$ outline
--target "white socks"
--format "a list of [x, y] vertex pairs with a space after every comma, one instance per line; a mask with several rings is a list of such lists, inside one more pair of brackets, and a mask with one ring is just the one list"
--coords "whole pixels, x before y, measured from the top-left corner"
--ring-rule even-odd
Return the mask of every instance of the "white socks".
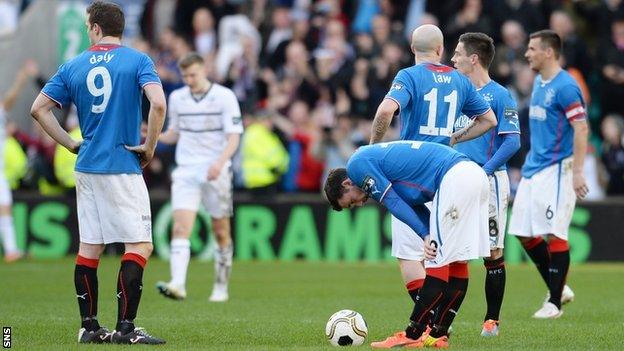
[[233, 254], [233, 248], [232, 244], [231, 244], [224, 248], [217, 247], [215, 251], [215, 284], [226, 285], [228, 284], [231, 271]]
[[170, 268], [171, 272], [171, 284], [184, 290], [186, 281], [187, 270], [190, 258], [190, 240], [188, 239], [176, 238], [171, 240]]
[[4, 254], [10, 254], [19, 253], [19, 249], [17, 247], [16, 238], [13, 224], [13, 220], [12, 216], [0, 216], [0, 235], [2, 239]]

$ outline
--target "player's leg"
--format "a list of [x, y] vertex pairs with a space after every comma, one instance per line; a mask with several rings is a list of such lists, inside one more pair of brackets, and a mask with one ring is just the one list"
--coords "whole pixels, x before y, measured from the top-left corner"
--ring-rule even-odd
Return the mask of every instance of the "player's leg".
[[223, 168], [220, 175], [216, 180], [207, 182], [202, 188], [202, 200], [204, 206], [209, 213], [212, 219], [212, 229], [217, 243], [214, 257], [215, 259], [215, 276], [213, 290], [209, 299], [211, 302], [223, 302], [227, 301], [229, 297], [228, 290], [229, 278], [232, 270], [233, 252], [230, 221], [233, 214], [232, 181], [232, 175], [229, 162]]
[[417, 301], [418, 294], [424, 283], [426, 273], [423, 262], [422, 260], [414, 260], [400, 259], [399, 257], [398, 261], [402, 277], [407, 290], [410, 296], [414, 303]]
[[110, 342], [110, 334], [109, 330], [100, 326], [97, 318], [98, 310], [98, 280], [97, 271], [99, 264], [99, 259], [105, 247], [97, 210], [97, 202], [91, 189], [91, 180], [88, 175], [76, 171], [76, 183], [77, 207], [80, 241], [79, 248], [75, 263], [74, 274], [74, 282], [81, 320], [81, 327], [78, 334], [78, 342], [83, 343], [95, 343]]
[[550, 256], [549, 277], [548, 288], [549, 286], [549, 295], [548, 302], [560, 309], [564, 300], [562, 295], [565, 289], [567, 295], [565, 301], [568, 302], [572, 300], [574, 296], [570, 288], [565, 285], [570, 263], [570, 258], [568, 240], [568, 229], [570, 224], [576, 201], [576, 196], [574, 192], [572, 183], [571, 158], [561, 161], [558, 167], [557, 181], [556, 183], [559, 190], [552, 219], [548, 237], [548, 248]]
[[190, 250], [190, 236], [196, 217], [196, 211], [183, 209], [173, 210], [173, 218], [174, 222], [172, 232], [172, 237], [170, 245], [170, 267], [171, 279], [169, 283], [161, 282], [157, 282], [157, 287], [160, 293], [167, 297], [180, 300], [186, 298], [186, 283], [187, 271], [191, 255]]
[[213, 302], [224, 302], [228, 300], [228, 288], [230, 275], [232, 267], [233, 255], [233, 249], [231, 235], [230, 217], [225, 217], [223, 218], [212, 218], [212, 227], [217, 243], [214, 260], [215, 270], [215, 276], [213, 290], [209, 300]]
[[[415, 302], [419, 291], [423, 284], [426, 274], [423, 262], [423, 241], [409, 226], [392, 216], [391, 217], [392, 242], [391, 255], [397, 258], [402, 277], [408, 293], [411, 299]], [[421, 220], [425, 221], [429, 221], [429, 214], [425, 215], [423, 214]]]
[[439, 253], [436, 259], [437, 263], [449, 262], [449, 277], [447, 289], [441, 301], [434, 320], [433, 326], [424, 345], [442, 347], [448, 345], [448, 331], [462, 304], [467, 291], [469, 279], [467, 260], [488, 256], [490, 252], [489, 237], [487, 233], [488, 224], [489, 184], [484, 172], [473, 162], [458, 164], [451, 169], [445, 177], [438, 193], [441, 200], [436, 210], [436, 215], [440, 217], [437, 222], [441, 229]]
[[117, 292], [118, 310], [116, 327], [110, 338], [113, 343], [134, 344], [163, 344], [163, 340], [150, 336], [141, 328], [136, 328], [134, 323], [141, 300], [143, 284], [143, 274], [148, 260], [153, 250], [150, 206], [149, 195], [142, 174], [90, 174], [93, 188], [93, 192], [98, 200], [98, 213], [104, 243], [124, 243], [125, 252], [121, 259], [117, 280]]
[[2, 238], [2, 243], [4, 255], [4, 261], [8, 263], [14, 262], [22, 257], [22, 253], [17, 246], [16, 238], [13, 221], [11, 205], [12, 205], [12, 200], [11, 191], [8, 183], [2, 174], [0, 174], [0, 235]]
[[190, 240], [189, 240], [199, 206], [201, 196], [200, 194], [201, 188], [199, 183], [196, 179], [198, 171], [193, 167], [179, 167], [172, 173], [172, 179], [171, 200], [173, 212], [173, 225], [170, 246], [170, 265], [171, 279], [169, 282], [159, 281], [156, 286], [158, 290], [163, 296], [174, 299], [180, 300], [186, 298], [186, 281], [187, 271], [191, 255], [190, 250]]
[[504, 294], [506, 279], [506, 272], [503, 254], [505, 230], [506, 231], [507, 212], [510, 189], [508, 176], [506, 171], [499, 171], [489, 178], [490, 186], [490, 194], [488, 210], [489, 214], [489, 219], [488, 224], [490, 244], [490, 256], [483, 259], [486, 272], [485, 283], [485, 293], [487, 308], [481, 334], [483, 336], [498, 336], [500, 312]]
[[533, 227], [533, 213], [538, 214], [531, 209], [536, 205], [534, 197], [536, 192], [534, 189], [536, 181], [537, 174], [530, 179], [526, 178], [522, 178], [518, 187], [512, 210], [509, 233], [518, 238], [527, 254], [535, 265], [545, 283], [548, 284], [549, 278], [548, 268], [550, 264], [550, 257], [548, 251], [547, 243], [543, 240], [541, 236], [536, 236]]

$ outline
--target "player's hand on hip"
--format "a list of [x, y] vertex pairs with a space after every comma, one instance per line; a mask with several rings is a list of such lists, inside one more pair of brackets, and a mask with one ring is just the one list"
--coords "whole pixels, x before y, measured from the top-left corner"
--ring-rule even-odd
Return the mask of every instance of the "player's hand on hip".
[[575, 192], [578, 199], [582, 199], [588, 194], [589, 190], [589, 189], [586, 183], [585, 178], [582, 172], [574, 172], [573, 175], [573, 187]]
[[144, 144], [141, 144], [136, 146], [131, 146], [125, 145], [126, 149], [133, 152], [137, 154], [139, 158], [141, 167], [143, 168], [150, 162], [153, 157], [155, 151]]
[[436, 258], [437, 252], [437, 247], [438, 245], [436, 241], [432, 240], [431, 239], [429, 235], [427, 235], [424, 239], [424, 251], [425, 259], [428, 260], [432, 260]]
[[213, 181], [217, 179], [221, 172], [223, 165], [220, 161], [215, 161], [210, 167], [208, 171], [207, 179], [210, 181]]
[[80, 148], [83, 142], [83, 140], [78, 140], [80, 141], [76, 141], [69, 147], [67, 149], [74, 154], [78, 154]]

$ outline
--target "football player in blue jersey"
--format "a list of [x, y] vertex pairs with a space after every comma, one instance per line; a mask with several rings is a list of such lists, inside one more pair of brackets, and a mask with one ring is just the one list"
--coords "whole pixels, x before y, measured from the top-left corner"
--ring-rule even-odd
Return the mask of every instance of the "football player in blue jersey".
[[[530, 67], [538, 73], [534, 82], [529, 113], [529, 123], [531, 147], [522, 169], [522, 177], [512, 209], [509, 232], [519, 238], [525, 250], [536, 265], [549, 290], [549, 294], [542, 307], [534, 314], [534, 318], [558, 318], [562, 313], [561, 305], [574, 299], [574, 294], [566, 284], [570, 260], [568, 241], [568, 231], [577, 198], [581, 199], [589, 192], [583, 173], [584, 158], [587, 148], [588, 130], [584, 100], [577, 82], [560, 66], [559, 59], [562, 48], [561, 38], [552, 30], [543, 30], [531, 34], [526, 54]], [[542, 238], [547, 237], [548, 243]]]
[[[496, 118], [489, 105], [476, 90], [467, 77], [452, 68], [440, 63], [443, 55], [443, 36], [441, 30], [433, 25], [424, 25], [414, 29], [411, 40], [411, 46], [415, 59], [415, 65], [401, 70], [395, 78], [386, 96], [377, 109], [370, 142], [374, 144], [382, 140], [394, 115], [398, 115], [401, 128], [400, 139], [426, 141], [449, 145], [455, 120], [463, 114], [475, 120], [470, 129], [461, 134], [464, 139], [477, 137], [496, 125]], [[422, 263], [423, 251], [423, 242], [410, 227], [393, 216], [391, 220], [392, 234], [392, 256], [397, 258], [406, 289], [415, 302], [425, 277], [425, 269]], [[451, 286], [454, 291], [465, 291], [467, 284], [463, 277], [453, 277]], [[428, 209], [424, 208], [418, 214], [422, 216], [428, 216]], [[453, 308], [444, 305], [442, 309]], [[454, 278], [462, 282], [458, 285]]]
[[[487, 235], [489, 184], [484, 171], [467, 157], [447, 146], [436, 143], [419, 141], [396, 141], [364, 146], [353, 154], [345, 168], [332, 169], [324, 186], [325, 196], [335, 210], [363, 205], [370, 196], [387, 208], [389, 212], [407, 225], [424, 240], [424, 255], [427, 274], [414, 305], [409, 324], [405, 331], [394, 334], [383, 341], [371, 343], [372, 348], [415, 347], [431, 346], [436, 347], [448, 347], [448, 335], [435, 336], [430, 334], [427, 329], [431, 313], [440, 303], [448, 287], [450, 277], [462, 278], [464, 283], [468, 282], [467, 260], [489, 256], [489, 240]], [[419, 213], [427, 202], [432, 202], [431, 215], [427, 218], [420, 217]], [[462, 297], [453, 307], [451, 315], [460, 309]]]
[[[166, 103], [161, 83], [150, 57], [140, 52], [121, 45], [121, 38], [125, 24], [124, 15], [120, 7], [112, 3], [96, 1], [87, 7], [87, 31], [92, 47], [62, 65], [44, 87], [31, 107], [31, 114], [51, 137], [70, 151], [78, 154], [76, 166], [76, 188], [80, 241], [74, 276], [77, 297], [82, 323], [78, 336], [79, 343], [163, 344], [164, 340], [151, 336], [142, 328], [136, 328], [134, 324], [141, 296], [143, 271], [148, 258], [153, 251], [149, 194], [142, 176], [142, 168], [152, 159], [158, 137], [163, 125]], [[112, 333], [99, 325], [97, 318], [98, 296], [97, 266], [107, 243], [123, 242], [125, 247], [117, 280], [118, 313], [116, 328]], [[64, 106], [71, 103], [75, 104], [84, 142], [76, 141], [61, 127], [51, 111], [54, 106]], [[144, 144], [140, 144], [141, 102], [144, 93], [150, 103], [147, 137]]]
[[[484, 259], [486, 271], [485, 290], [487, 309], [481, 335], [486, 336], [498, 336], [499, 318], [504, 293], [506, 274], [503, 254], [504, 240], [510, 191], [509, 180], [506, 169], [506, 163], [520, 148], [520, 130], [516, 103], [507, 89], [491, 79], [488, 70], [494, 56], [495, 50], [493, 39], [483, 33], [465, 33], [460, 37], [452, 59], [455, 68], [468, 77], [477, 90], [491, 106], [498, 120], [498, 126], [485, 134], [470, 141], [457, 144], [455, 148], [480, 165], [488, 176], [490, 184], [489, 224], [490, 256]], [[465, 115], [455, 121], [455, 129], [461, 130], [471, 123]]]

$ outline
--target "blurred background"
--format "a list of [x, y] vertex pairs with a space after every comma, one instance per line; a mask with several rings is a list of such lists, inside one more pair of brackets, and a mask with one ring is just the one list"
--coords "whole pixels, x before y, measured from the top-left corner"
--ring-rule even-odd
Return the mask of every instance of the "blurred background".
[[[408, 40], [413, 29], [426, 22], [438, 25], [444, 31], [447, 65], [461, 33], [473, 31], [486, 32], [496, 41], [496, 53], [490, 76], [509, 89], [518, 103], [522, 134], [522, 150], [510, 161], [509, 170], [513, 193], [520, 179], [519, 169], [529, 148], [528, 109], [534, 74], [523, 57], [529, 33], [550, 27], [564, 39], [562, 64], [580, 84], [587, 103], [592, 134], [584, 171], [591, 193], [575, 212], [570, 237], [573, 261], [624, 260], [624, 254], [614, 248], [624, 246], [624, 240], [613, 228], [624, 226], [624, 146], [624, 2], [620, 0], [137, 0], [116, 0], [127, 15], [123, 43], [151, 55], [167, 94], [183, 85], [176, 61], [186, 53], [197, 50], [208, 62], [208, 79], [231, 88], [239, 99], [246, 130], [234, 163], [236, 202], [234, 222], [237, 259], [289, 258], [386, 260], [390, 238], [387, 213], [373, 205], [346, 213], [332, 213], [323, 202], [319, 189], [329, 168], [344, 166], [352, 151], [369, 141], [372, 118], [397, 71], [414, 63]], [[14, 213], [19, 245], [34, 257], [57, 257], [73, 251], [77, 245], [72, 154], [60, 149], [30, 118], [29, 109], [40, 88], [62, 63], [89, 47], [83, 15], [88, 1], [33, 0], [0, 0], [0, 97], [6, 108], [5, 172], [15, 193]], [[159, 144], [156, 156], [144, 173], [152, 196], [157, 253], [165, 257], [170, 223], [168, 203], [171, 171], [174, 167], [174, 147]], [[205, 216], [197, 223], [193, 252], [207, 252], [209, 223]], [[79, 135], [75, 111], [71, 108], [55, 113], [67, 130]], [[513, 240], [506, 249], [509, 262], [522, 260], [522, 251]], [[399, 137], [395, 128], [386, 135], [389, 140]]]

